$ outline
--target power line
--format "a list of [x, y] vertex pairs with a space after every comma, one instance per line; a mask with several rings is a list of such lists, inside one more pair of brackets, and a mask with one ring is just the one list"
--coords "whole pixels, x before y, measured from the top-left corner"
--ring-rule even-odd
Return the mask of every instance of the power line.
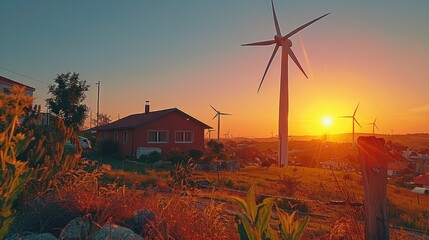
[[37, 79], [24, 74], [19, 73], [15, 71], [5, 68], [0, 66], [0, 69], [3, 69], [4, 70], [18, 75], [29, 79], [35, 81], [48, 85], [50, 85], [50, 84], [45, 82], [41, 80], [39, 80]]

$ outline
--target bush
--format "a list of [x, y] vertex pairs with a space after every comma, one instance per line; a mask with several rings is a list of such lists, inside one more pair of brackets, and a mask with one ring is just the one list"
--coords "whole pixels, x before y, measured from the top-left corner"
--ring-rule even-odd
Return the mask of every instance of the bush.
[[282, 191], [287, 195], [289, 196], [293, 196], [301, 183], [301, 181], [297, 180], [300, 178], [286, 175], [283, 175], [279, 181], [282, 187]]
[[186, 155], [181, 151], [177, 148], [174, 148], [169, 151], [166, 156], [166, 160], [172, 162], [174, 164], [180, 163], [180, 164], [186, 161], [187, 159]]
[[148, 163], [153, 163], [157, 162], [161, 160], [161, 153], [160, 153], [156, 151], [154, 151], [150, 152], [147, 156], [147, 159], [146, 159]]
[[194, 160], [198, 160], [202, 157], [203, 153], [201, 150], [196, 149], [193, 149], [189, 150], [189, 157], [190, 157]]

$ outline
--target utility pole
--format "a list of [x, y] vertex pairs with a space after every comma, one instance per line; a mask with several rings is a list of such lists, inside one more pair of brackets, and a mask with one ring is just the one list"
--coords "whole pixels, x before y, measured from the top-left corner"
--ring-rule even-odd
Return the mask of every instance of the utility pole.
[[96, 123], [97, 128], [99, 124], [99, 102], [100, 86], [100, 82], [99, 80], [96, 84], [98, 89], [97, 98], [97, 110]]
[[92, 110], [90, 110], [90, 130], [92, 127]]

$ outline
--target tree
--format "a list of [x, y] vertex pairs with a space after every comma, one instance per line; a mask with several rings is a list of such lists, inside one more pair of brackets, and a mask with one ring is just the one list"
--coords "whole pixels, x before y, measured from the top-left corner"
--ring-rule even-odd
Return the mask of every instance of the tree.
[[55, 114], [63, 119], [66, 126], [72, 127], [77, 129], [82, 126], [87, 115], [88, 108], [83, 102], [86, 97], [85, 92], [88, 91], [89, 85], [86, 84], [86, 80], [79, 80], [79, 73], [71, 72], [59, 74], [54, 80], [55, 84], [50, 85], [48, 93], [52, 94], [52, 97], [46, 100], [48, 106], [51, 112]]
[[[107, 124], [111, 122], [112, 120], [111, 121], [111, 116], [110, 116], [106, 114], [100, 113], [99, 115], [98, 126], [102, 126]], [[93, 126], [97, 126], [97, 119], [91, 119], [91, 123]]]

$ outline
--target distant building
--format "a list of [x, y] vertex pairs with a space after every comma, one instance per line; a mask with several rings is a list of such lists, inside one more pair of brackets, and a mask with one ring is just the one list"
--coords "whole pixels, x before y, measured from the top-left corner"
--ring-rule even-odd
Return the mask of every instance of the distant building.
[[140, 150], [146, 152], [151, 149], [165, 153], [172, 149], [177, 148], [187, 154], [192, 149], [204, 150], [204, 133], [205, 129], [210, 129], [211, 127], [187, 114], [176, 108], [150, 112], [149, 105], [147, 101], [144, 113], [130, 115], [111, 123], [95, 128], [98, 142], [105, 140], [110, 140], [119, 144], [120, 152], [122, 156], [131, 155], [137, 156]]
[[2, 76], [0, 76], [0, 93], [9, 94], [11, 93], [11, 89], [13, 85], [16, 85], [21, 87], [24, 86], [25, 88], [25, 95], [33, 97], [33, 93], [35, 90], [35, 88], [31, 87]]
[[429, 173], [425, 173], [425, 174], [414, 177], [414, 182], [416, 185], [417, 186], [429, 189]]
[[348, 162], [339, 162], [332, 160], [328, 160], [326, 161], [320, 162], [321, 167], [325, 169], [329, 169], [338, 170], [346, 168], [349, 164]]
[[388, 162], [387, 173], [388, 176], [392, 177], [401, 175], [404, 169], [405, 169], [404, 165], [399, 162]]

